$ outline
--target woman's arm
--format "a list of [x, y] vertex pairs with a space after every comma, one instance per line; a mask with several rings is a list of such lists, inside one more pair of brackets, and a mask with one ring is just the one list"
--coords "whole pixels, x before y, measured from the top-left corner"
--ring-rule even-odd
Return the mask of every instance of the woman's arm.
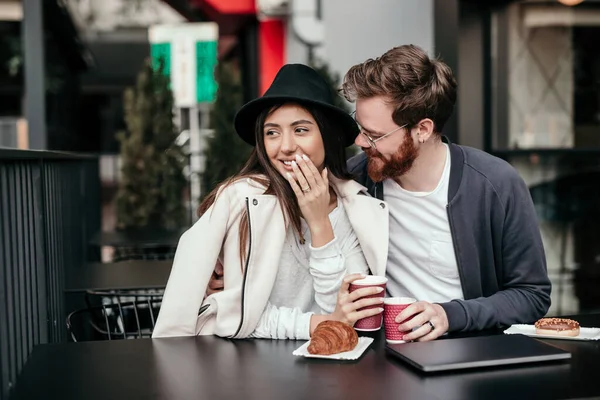
[[348, 288], [351, 281], [360, 278], [368, 273], [368, 267], [357, 240], [350, 227], [349, 232], [343, 232], [346, 238], [341, 247], [336, 239], [325, 247], [312, 250], [309, 270], [313, 278], [313, 286], [315, 290], [315, 300], [320, 307], [331, 311], [325, 311], [321, 314], [314, 314], [310, 312], [303, 312], [298, 308], [278, 307], [268, 303], [251, 338], [292, 339], [308, 340], [318, 323], [327, 320], [338, 320], [352, 325], [359, 319], [374, 315], [382, 311], [377, 309], [369, 309], [360, 311], [356, 309], [379, 303], [379, 298], [357, 300], [361, 297], [373, 294], [379, 289], [371, 287], [360, 289], [350, 294]]
[[240, 201], [232, 195], [233, 189], [230, 185], [218, 195], [216, 201], [198, 221], [187, 231], [180, 238], [170, 274], [163, 297], [161, 308], [152, 337], [187, 336], [195, 335], [199, 309], [203, 301], [205, 291], [221, 251], [223, 241], [231, 224], [240, 219], [242, 207], [237, 205]]
[[[341, 242], [336, 238], [324, 246], [318, 248], [310, 247], [311, 253], [309, 260], [309, 272], [313, 279], [313, 287], [315, 291], [315, 300], [324, 316], [319, 320], [324, 320], [326, 316], [331, 319], [329, 314], [333, 313], [336, 307], [338, 295], [343, 279], [347, 274], [356, 272], [364, 274], [368, 273], [368, 267], [355, 235], [346, 219], [342, 219], [336, 228], [342, 238]], [[298, 308], [277, 307], [269, 303], [263, 313], [257, 327], [251, 336], [258, 338], [285, 339], [309, 339], [312, 331], [311, 326], [312, 312], [303, 312]]]
[[278, 339], [289, 339], [308, 340], [310, 337], [310, 320], [313, 313], [307, 312], [303, 312], [298, 308], [277, 307], [268, 302], [256, 328], [251, 337], [257, 338]]
[[[366, 287], [358, 289], [350, 293], [349, 288], [350, 284], [355, 280], [363, 278], [364, 274], [352, 274], [345, 277], [339, 290], [337, 296], [337, 300], [334, 312], [330, 314], [313, 314], [310, 321], [310, 333], [312, 334], [320, 322], [328, 320], [336, 320], [353, 326], [358, 320], [379, 314], [383, 311], [383, 297], [362, 298], [379, 293], [385, 289], [378, 287]], [[373, 306], [378, 305], [379, 307], [364, 309], [366, 307]]]
[[318, 248], [310, 247], [311, 252], [309, 262], [309, 271], [313, 279], [313, 287], [315, 291], [315, 300], [321, 311], [322, 312], [328, 314], [334, 311], [336, 304], [338, 292], [342, 284], [343, 279], [346, 275], [354, 273], [368, 274], [369, 269], [355, 234], [346, 219], [342, 219], [336, 230], [336, 234], [340, 239], [337, 237], [326, 245]]
[[[310, 329], [311, 333], [321, 321], [332, 319], [348, 319], [343, 315], [344, 311], [339, 307], [340, 293], [345, 278], [350, 274], [368, 275], [369, 271], [368, 265], [360, 247], [358, 240], [347, 218], [342, 218], [337, 225], [335, 230], [336, 238], [327, 245], [316, 249], [311, 247], [310, 266], [309, 270], [313, 278], [313, 285], [315, 292], [315, 300], [321, 311], [321, 314], [312, 315]], [[337, 237], [342, 238], [339, 242]]]

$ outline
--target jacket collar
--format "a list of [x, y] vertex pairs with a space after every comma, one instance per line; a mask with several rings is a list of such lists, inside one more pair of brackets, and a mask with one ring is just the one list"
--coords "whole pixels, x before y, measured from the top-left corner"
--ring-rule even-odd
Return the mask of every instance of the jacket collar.
[[359, 194], [367, 194], [368, 192], [367, 188], [357, 182], [353, 180], [343, 180], [332, 175], [328, 178], [330, 183], [334, 188], [339, 196], [343, 198]]
[[449, 204], [458, 191], [462, 178], [463, 171], [464, 157], [463, 151], [461, 147], [457, 145], [452, 143], [447, 136], [442, 136], [442, 141], [447, 144], [448, 144], [450, 151], [451, 162], [448, 195], [448, 202]]

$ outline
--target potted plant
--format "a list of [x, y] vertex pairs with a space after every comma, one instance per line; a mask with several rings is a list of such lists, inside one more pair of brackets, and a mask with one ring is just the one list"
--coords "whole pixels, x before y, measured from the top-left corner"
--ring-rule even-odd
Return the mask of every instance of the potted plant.
[[188, 183], [183, 171], [187, 161], [182, 148], [176, 142], [179, 132], [173, 121], [173, 96], [169, 86], [169, 78], [163, 74], [163, 62], [154, 70], [150, 61], [146, 61], [138, 76], [135, 87], [129, 88], [124, 92], [124, 113], [127, 130], [117, 134], [121, 146], [120, 155], [122, 164], [116, 200], [117, 212], [117, 229], [124, 231], [165, 230], [180, 230], [186, 224], [186, 208], [183, 199]]

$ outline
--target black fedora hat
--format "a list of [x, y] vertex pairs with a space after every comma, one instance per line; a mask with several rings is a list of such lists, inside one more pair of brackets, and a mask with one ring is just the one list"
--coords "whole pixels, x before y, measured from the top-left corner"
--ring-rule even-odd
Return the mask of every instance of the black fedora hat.
[[318, 107], [335, 118], [342, 128], [343, 135], [342, 142], [345, 147], [352, 144], [359, 132], [359, 128], [353, 118], [344, 110], [334, 105], [332, 90], [324, 79], [314, 69], [302, 64], [287, 64], [280, 69], [270, 87], [263, 96], [247, 103], [236, 114], [234, 123], [236, 131], [241, 138], [250, 145], [255, 146], [255, 124], [258, 117], [264, 109], [285, 102], [296, 102], [300, 104], [313, 105]]

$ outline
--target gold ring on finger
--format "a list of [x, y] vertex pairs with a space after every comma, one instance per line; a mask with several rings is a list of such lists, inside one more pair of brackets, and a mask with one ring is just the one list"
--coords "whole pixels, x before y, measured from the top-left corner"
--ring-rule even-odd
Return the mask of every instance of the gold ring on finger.
[[305, 187], [307, 188], [301, 188], [302, 192], [306, 193], [310, 191], [311, 190], [310, 187]]

